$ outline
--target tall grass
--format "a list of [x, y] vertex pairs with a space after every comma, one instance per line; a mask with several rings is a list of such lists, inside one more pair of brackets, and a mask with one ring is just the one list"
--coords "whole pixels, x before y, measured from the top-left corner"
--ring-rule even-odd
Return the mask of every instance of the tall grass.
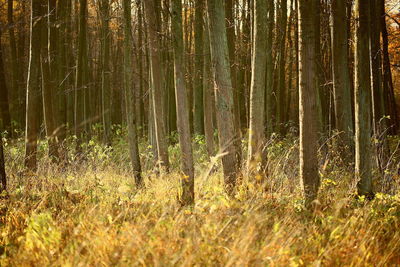
[[125, 144], [122, 136], [116, 139], [112, 150], [93, 140], [87, 144], [85, 161], [70, 159], [68, 166], [54, 166], [45, 155], [45, 142], [40, 146], [41, 159], [37, 176], [22, 174], [22, 140], [7, 144], [6, 151], [10, 190], [0, 201], [0, 266], [222, 266], [392, 266], [400, 264], [400, 195], [378, 194], [372, 202], [354, 196], [351, 168], [333, 152], [321, 156], [321, 167], [322, 185], [315, 211], [304, 210], [297, 173], [298, 157], [297, 141], [294, 137], [270, 144], [269, 157], [270, 176], [262, 186], [245, 175], [239, 184], [234, 198], [230, 198], [224, 193], [220, 165], [212, 169], [206, 155], [202, 139], [196, 139], [195, 147], [196, 169], [196, 203], [195, 207], [181, 208], [177, 199], [179, 188], [179, 150], [176, 145], [170, 147], [174, 169], [170, 174], [160, 177], [151, 171], [151, 158], [148, 147], [143, 140], [141, 147], [143, 163], [145, 167], [145, 186], [139, 190], [135, 187], [133, 178], [129, 173], [129, 162]]

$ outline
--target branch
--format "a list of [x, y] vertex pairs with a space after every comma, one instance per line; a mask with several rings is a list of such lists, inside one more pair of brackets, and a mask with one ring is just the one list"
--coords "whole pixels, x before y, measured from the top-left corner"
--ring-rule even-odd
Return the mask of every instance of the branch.
[[389, 17], [391, 19], [400, 27], [400, 22], [395, 18], [386, 13], [385, 13], [387, 17]]

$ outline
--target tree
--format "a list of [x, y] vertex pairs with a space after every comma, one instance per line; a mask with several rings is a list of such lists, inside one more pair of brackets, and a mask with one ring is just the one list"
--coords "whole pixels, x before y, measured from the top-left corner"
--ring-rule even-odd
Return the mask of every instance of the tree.
[[182, 174], [181, 181], [182, 191], [181, 200], [182, 204], [187, 205], [194, 204], [194, 177], [193, 156], [192, 152], [190, 128], [188, 103], [187, 102], [187, 92], [185, 87], [184, 72], [184, 50], [182, 26], [182, 4], [181, 0], [172, 0], [172, 19], [171, 23], [174, 54], [174, 65], [175, 87], [176, 104], [177, 114], [178, 130], [181, 153]]
[[204, 125], [203, 118], [204, 120], [203, 97], [203, 62], [204, 58], [203, 51], [203, 32], [204, 0], [196, 0], [195, 15], [195, 27], [194, 31], [195, 39], [195, 54], [194, 93], [194, 109], [193, 114], [194, 132], [197, 134], [204, 134]]
[[26, 106], [26, 117], [25, 140], [25, 166], [27, 170], [34, 172], [37, 168], [37, 143], [39, 128], [39, 119], [40, 91], [39, 74], [40, 76], [40, 60], [41, 38], [41, 25], [43, 24], [42, 7], [41, 5], [42, 1], [38, 0], [31, 0], [31, 4], [30, 41], [29, 66], [28, 70]]
[[128, 138], [130, 157], [136, 184], [138, 186], [142, 184], [141, 168], [138, 145], [136, 124], [135, 119], [135, 95], [133, 91], [132, 71], [132, 41], [131, 10], [131, 0], [123, 0], [124, 22], [124, 77], [125, 99], [125, 105], [127, 120]]
[[332, 61], [333, 82], [334, 94], [335, 116], [336, 128], [339, 133], [340, 143], [338, 143], [348, 147], [346, 150], [352, 152], [352, 138], [354, 130], [352, 116], [353, 118], [351, 103], [351, 85], [349, 69], [348, 42], [348, 37], [346, 5], [347, 0], [333, 0], [332, 3], [331, 27], [332, 41]]
[[102, 56], [101, 73], [102, 111], [102, 118], [104, 134], [104, 141], [107, 145], [111, 143], [111, 97], [110, 74], [111, 76], [110, 67], [110, 44], [111, 34], [109, 26], [110, 16], [110, 4], [109, 0], [104, 0], [102, 1], [98, 1], [101, 17], [101, 39], [101, 54]]
[[10, 117], [13, 116], [12, 120], [18, 121], [19, 115], [20, 110], [18, 104], [18, 95], [20, 91], [21, 84], [20, 80], [22, 75], [19, 70], [20, 70], [17, 63], [18, 60], [17, 49], [15, 34], [14, 15], [14, 0], [8, 0], [8, 13], [7, 11], [8, 23], [9, 41], [11, 56], [10, 55], [11, 67], [11, 71], [12, 79], [10, 97], [12, 101], [10, 103], [10, 109], [15, 110], [15, 112], [10, 113]]
[[265, 86], [267, 55], [267, 28], [265, 24], [267, 20], [267, 0], [256, 0], [254, 6], [255, 11], [254, 22], [254, 37], [253, 48], [252, 71], [250, 98], [250, 116], [249, 139], [248, 166], [249, 172], [258, 168], [265, 169], [265, 152], [264, 154], [265, 137], [264, 133], [265, 129], [265, 118], [264, 114], [265, 102]]
[[265, 104], [266, 128], [266, 136], [270, 137], [273, 132], [273, 118], [274, 114], [273, 109], [273, 91], [274, 93], [273, 86], [274, 81], [273, 74], [274, 67], [273, 64], [273, 47], [274, 33], [273, 29], [274, 23], [274, 1], [268, 1], [267, 6], [267, 20], [266, 53], [266, 83]]
[[3, 142], [1, 137], [0, 140], [0, 184], [0, 194], [5, 190], [7, 189], [7, 178], [5, 168], [5, 162], [4, 155]]
[[388, 125], [391, 129], [390, 130], [391, 134], [396, 134], [398, 131], [399, 125], [397, 117], [398, 116], [397, 111], [396, 103], [394, 95], [394, 91], [392, 75], [391, 66], [389, 55], [389, 44], [387, 27], [385, 17], [386, 19], [385, 4], [385, 0], [380, 0], [380, 13], [382, 42], [383, 64], [383, 90], [385, 98], [385, 106], [387, 110], [386, 114], [389, 114], [390, 118]]
[[6, 82], [3, 58], [3, 51], [1, 41], [2, 32], [0, 28], [0, 112], [1, 118], [3, 121], [4, 129], [8, 131], [9, 135], [10, 134], [11, 128], [11, 118], [10, 114], [9, 105], [8, 88]]
[[373, 197], [372, 186], [371, 159], [371, 79], [369, 49], [369, 39], [370, 37], [368, 28], [369, 26], [369, 1], [356, 0], [355, 13], [357, 21], [356, 28], [355, 61], [354, 60], [355, 68], [355, 154], [355, 175], [358, 182], [357, 186], [359, 195], [364, 195], [368, 197]]
[[305, 198], [307, 206], [311, 204], [314, 199], [316, 199], [320, 183], [320, 178], [318, 172], [318, 161], [317, 157], [318, 145], [318, 139], [317, 104], [316, 71], [315, 34], [314, 20], [315, 21], [317, 0], [299, 0], [298, 4], [299, 10], [299, 59], [300, 63], [299, 78], [300, 89], [299, 102], [300, 142], [300, 176], [302, 183]]
[[214, 87], [216, 102], [217, 124], [218, 127], [219, 145], [220, 150], [223, 154], [222, 159], [222, 163], [226, 188], [228, 192], [232, 191], [235, 184], [239, 169], [237, 156], [238, 152], [235, 143], [239, 137], [235, 128], [233, 108], [233, 93], [229, 63], [229, 56], [225, 23], [225, 14], [223, 2], [219, 0], [207, 0], [208, 9], [211, 55], [213, 71]]
[[56, 0], [48, 0], [42, 7], [47, 15], [47, 20], [42, 23], [42, 28], [41, 32], [42, 36], [40, 56], [42, 80], [43, 113], [44, 114], [46, 133], [49, 144], [49, 156], [54, 160], [58, 162], [59, 158], [57, 140], [57, 132], [56, 115], [57, 115], [55, 107], [59, 105], [55, 105], [56, 81], [56, 66], [50, 61], [54, 61], [54, 54], [50, 53], [56, 51], [52, 48], [56, 43], [55, 41], [51, 42], [51, 39], [55, 33], [51, 28], [54, 23], [54, 18], [56, 14]]
[[85, 134], [85, 130], [86, 124], [85, 119], [87, 114], [86, 97], [86, 93], [88, 86], [88, 64], [87, 41], [87, 12], [88, 14], [87, 5], [87, 0], [79, 0], [79, 24], [78, 47], [78, 54], [76, 72], [75, 100], [75, 116], [74, 120], [75, 128], [75, 135], [77, 138], [77, 152], [80, 153], [81, 151], [81, 143]]
[[204, 119], [204, 128], [207, 150], [209, 157], [213, 157], [215, 153], [214, 134], [214, 122], [215, 100], [213, 92], [213, 86], [211, 66], [210, 42], [209, 35], [208, 18], [205, 16], [205, 25], [204, 30], [203, 41], [205, 45], [203, 45], [204, 62], [203, 69], [203, 93]]
[[165, 127], [163, 119], [163, 110], [164, 102], [162, 98], [163, 93], [163, 74], [161, 56], [161, 44], [159, 35], [160, 33], [160, 18], [157, 16], [158, 8], [157, 0], [149, 0], [144, 3], [146, 17], [149, 45], [151, 77], [152, 97], [152, 102], [153, 116], [155, 129], [154, 129], [157, 146], [157, 150], [160, 167], [165, 168], [167, 172], [169, 168], [168, 150]]
[[286, 42], [287, 20], [287, 0], [280, 0], [280, 11], [278, 15], [278, 23], [277, 27], [278, 41], [277, 40], [278, 46], [277, 59], [278, 63], [277, 72], [277, 84], [276, 93], [277, 97], [276, 114], [277, 124], [279, 133], [284, 134], [284, 125], [286, 122], [285, 103], [286, 99], [285, 74], [286, 56], [285, 52], [286, 48]]
[[376, 158], [378, 166], [382, 175], [385, 176], [384, 169], [388, 162], [390, 152], [388, 143], [386, 137], [387, 133], [386, 124], [387, 120], [385, 117], [385, 106], [382, 76], [382, 58], [380, 37], [381, 29], [381, 25], [379, 5], [379, 0], [370, 1], [370, 53], [372, 88], [372, 120], [375, 139], [378, 141], [375, 143], [376, 149]]

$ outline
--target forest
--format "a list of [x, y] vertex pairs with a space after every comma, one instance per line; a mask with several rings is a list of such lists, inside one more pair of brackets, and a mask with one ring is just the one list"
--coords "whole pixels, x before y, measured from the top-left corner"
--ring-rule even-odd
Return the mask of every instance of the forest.
[[0, 266], [400, 266], [400, 0], [0, 0]]

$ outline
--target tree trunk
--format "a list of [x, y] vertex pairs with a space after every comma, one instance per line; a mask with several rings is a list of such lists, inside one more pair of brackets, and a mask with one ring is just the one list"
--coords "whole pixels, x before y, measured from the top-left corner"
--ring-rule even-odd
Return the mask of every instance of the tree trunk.
[[102, 35], [101, 38], [102, 63], [101, 76], [102, 108], [102, 117], [103, 129], [104, 133], [103, 138], [105, 144], [110, 145], [111, 143], [111, 97], [110, 74], [111, 76], [110, 67], [110, 39], [111, 34], [109, 26], [110, 16], [110, 5], [109, 0], [98, 1], [101, 17], [101, 31]]
[[204, 4], [205, 0], [196, 0], [195, 15], [195, 71], [194, 94], [194, 115], [193, 113], [194, 132], [197, 134], [204, 134], [204, 121], [203, 98], [203, 61], [204, 57], [203, 52], [203, 28]]
[[[58, 32], [57, 44], [58, 52], [56, 55], [56, 63], [58, 67], [57, 76], [57, 82], [58, 86], [56, 95], [58, 106], [57, 123], [58, 141], [61, 148], [66, 137], [67, 123], [67, 96], [69, 93], [71, 86], [71, 79], [70, 70], [68, 64], [69, 59], [68, 52], [70, 48], [67, 41], [69, 34], [68, 28], [70, 22], [71, 2], [70, 0], [66, 1], [58, 1], [57, 10], [57, 21], [60, 25]], [[66, 151], [62, 152], [64, 156]]]
[[[3, 51], [1, 41], [0, 39], [0, 106], [1, 118], [3, 122], [3, 129], [7, 131], [9, 135], [10, 134], [12, 129], [11, 128], [11, 119], [9, 107], [9, 103], [8, 90], [6, 82], [5, 72], [3, 58]], [[0, 29], [0, 38], [1, 40], [2, 33]]]
[[168, 151], [168, 147], [164, 122], [163, 111], [164, 102], [162, 97], [163, 93], [163, 75], [161, 55], [161, 44], [159, 35], [160, 31], [160, 22], [157, 16], [158, 9], [156, 3], [157, 0], [150, 0], [144, 2], [147, 26], [150, 49], [150, 63], [151, 73], [152, 95], [152, 100], [153, 116], [155, 129], [154, 129], [157, 146], [159, 165], [168, 172], [169, 166]]
[[174, 54], [174, 67], [175, 89], [178, 129], [181, 152], [181, 168], [183, 173], [181, 178], [182, 194], [180, 198], [182, 205], [190, 205], [194, 204], [194, 177], [193, 156], [192, 152], [190, 128], [188, 103], [187, 102], [187, 94], [185, 86], [184, 73], [184, 50], [182, 26], [182, 5], [181, 0], [172, 0], [172, 19], [171, 23]]
[[28, 171], [35, 172], [37, 168], [37, 142], [39, 130], [39, 123], [40, 89], [39, 77], [40, 73], [40, 59], [41, 37], [41, 24], [43, 24], [42, 9], [41, 5], [42, 1], [38, 0], [32, 0], [31, 4], [30, 41], [30, 50], [28, 74], [27, 82], [26, 115], [25, 146], [25, 167]]
[[136, 124], [135, 119], [135, 95], [133, 91], [132, 82], [132, 48], [131, 4], [131, 0], [123, 0], [124, 18], [124, 77], [125, 99], [125, 104], [127, 120], [128, 136], [129, 149], [130, 153], [130, 157], [136, 184], [138, 186], [142, 184], [141, 168], [140, 161], [138, 145]]
[[349, 152], [353, 155], [353, 149], [354, 145], [352, 140], [354, 131], [353, 124], [353, 118], [351, 103], [351, 86], [348, 57], [348, 37], [346, 5], [347, 0], [332, 0], [332, 7], [331, 29], [332, 39], [332, 61], [333, 82], [334, 94], [335, 116], [336, 128], [339, 133], [339, 146], [344, 148], [343, 152]]
[[314, 199], [316, 199], [320, 183], [320, 178], [318, 172], [318, 160], [317, 156], [318, 146], [318, 136], [317, 132], [318, 127], [317, 116], [317, 91], [316, 84], [317, 74], [316, 70], [315, 35], [315, 21], [317, 0], [299, 0], [299, 55], [300, 64], [299, 77], [300, 92], [299, 99], [300, 143], [300, 172], [306, 203], [308, 207]]
[[[20, 110], [18, 104], [19, 99], [18, 98], [18, 92], [20, 91], [20, 87], [21, 73], [19, 73], [18, 63], [17, 65], [18, 60], [17, 49], [15, 37], [15, 28], [13, 16], [14, 10], [13, 6], [14, 0], [8, 0], [8, 26], [9, 38], [10, 48], [11, 56], [10, 54], [11, 68], [11, 74], [12, 78], [11, 89], [12, 89], [9, 96], [10, 98], [10, 110], [15, 111], [11, 113], [10, 116], [13, 121], [18, 122]], [[12, 130], [9, 134], [13, 134]]]
[[284, 128], [285, 130], [286, 116], [285, 111], [286, 93], [285, 82], [286, 78], [285, 75], [286, 57], [285, 53], [286, 45], [286, 40], [287, 18], [287, 0], [280, 0], [280, 12], [278, 21], [279, 21], [277, 29], [277, 35], [279, 39], [278, 44], [279, 47], [277, 47], [278, 51], [277, 59], [278, 63], [278, 73], [277, 96], [277, 107], [276, 105], [277, 123], [279, 133], [283, 134], [285, 133]]
[[[56, 43], [54, 42], [50, 42], [51, 35], [55, 32], [50, 30], [52, 21], [52, 16], [55, 16], [55, 0], [51, 0], [44, 4], [43, 5], [47, 20], [42, 23], [42, 27], [41, 34], [42, 34], [40, 60], [41, 58], [41, 68], [43, 107], [43, 111], [46, 131], [46, 135], [48, 139], [49, 149], [49, 156], [53, 161], [57, 162], [59, 159], [57, 143], [57, 139], [56, 112], [55, 107], [59, 105], [55, 105], [55, 79], [56, 75], [55, 70], [55, 66], [49, 61], [54, 60], [54, 55], [51, 54], [50, 47]], [[54, 5], [50, 6], [51, 1]]]
[[370, 197], [373, 195], [372, 188], [371, 157], [371, 79], [369, 49], [369, 2], [361, 0], [356, 0], [355, 15], [357, 20], [356, 31], [355, 58], [355, 150], [356, 154], [355, 159], [355, 175], [358, 182], [358, 194]]
[[226, 30], [224, 18], [225, 18], [225, 12], [223, 2], [219, 0], [207, 0], [208, 6], [209, 25], [212, 63], [214, 74], [214, 86], [216, 101], [216, 108], [219, 137], [219, 144], [220, 152], [225, 154], [222, 157], [222, 162], [226, 188], [231, 193], [236, 183], [236, 178], [239, 169], [238, 162], [238, 148], [235, 144], [238, 138], [237, 129], [235, 129], [233, 104], [233, 93], [229, 63], [229, 55]]
[[273, 118], [274, 114], [273, 107], [273, 97], [274, 99], [273, 91], [274, 93], [273, 84], [273, 79], [274, 81], [273, 74], [274, 67], [273, 56], [273, 51], [274, 33], [273, 29], [274, 23], [274, 1], [268, 1], [267, 6], [267, 21], [266, 52], [267, 50], [266, 57], [266, 98], [265, 102], [266, 128], [266, 137], [268, 138], [272, 135], [273, 131]]
[[249, 174], [258, 169], [258, 173], [261, 174], [265, 169], [266, 156], [265, 149], [265, 118], [264, 114], [265, 100], [265, 85], [267, 54], [267, 31], [266, 22], [268, 18], [267, 0], [256, 0], [254, 6], [255, 10], [254, 23], [254, 41], [253, 48], [252, 71], [250, 98], [250, 116], [249, 139], [248, 166]]
[[386, 23], [385, 2], [384, 0], [380, 0], [380, 13], [382, 36], [382, 42], [383, 64], [383, 90], [386, 97], [386, 101], [387, 113], [390, 117], [390, 121], [388, 122], [388, 126], [391, 127], [390, 132], [392, 134], [396, 134], [398, 131], [399, 125], [398, 121], [398, 117], [396, 103], [394, 95], [394, 90], [392, 76], [388, 47], [389, 45], [387, 28]]
[[387, 120], [385, 117], [385, 108], [383, 87], [382, 74], [382, 59], [380, 38], [381, 28], [381, 22], [380, 18], [381, 14], [379, 8], [379, 0], [370, 0], [370, 56], [371, 67], [372, 89], [372, 117], [375, 140], [376, 158], [378, 166], [382, 176], [385, 176], [384, 170], [388, 162], [390, 152], [386, 136], [387, 134], [386, 124]]
[[0, 184], [0, 194], [5, 190], [7, 189], [7, 180], [5, 168], [5, 160], [4, 155], [3, 142], [1, 137], [0, 140]]
[[86, 116], [86, 102], [85, 100], [86, 96], [86, 92], [88, 89], [88, 65], [87, 42], [87, 0], [79, 0], [80, 7], [79, 8], [79, 25], [78, 48], [78, 55], [76, 73], [75, 103], [75, 135], [77, 138], [77, 152], [80, 153], [81, 151], [81, 144], [85, 135], [86, 121], [85, 122]]
[[214, 131], [214, 125], [213, 114], [215, 114], [215, 99], [213, 93], [213, 86], [211, 66], [211, 62], [210, 45], [208, 19], [206, 16], [205, 18], [206, 21], [204, 29], [204, 37], [203, 41], [204, 43], [203, 47], [204, 53], [203, 80], [203, 93], [204, 117], [204, 125], [205, 135], [207, 150], [209, 157], [215, 156]]

